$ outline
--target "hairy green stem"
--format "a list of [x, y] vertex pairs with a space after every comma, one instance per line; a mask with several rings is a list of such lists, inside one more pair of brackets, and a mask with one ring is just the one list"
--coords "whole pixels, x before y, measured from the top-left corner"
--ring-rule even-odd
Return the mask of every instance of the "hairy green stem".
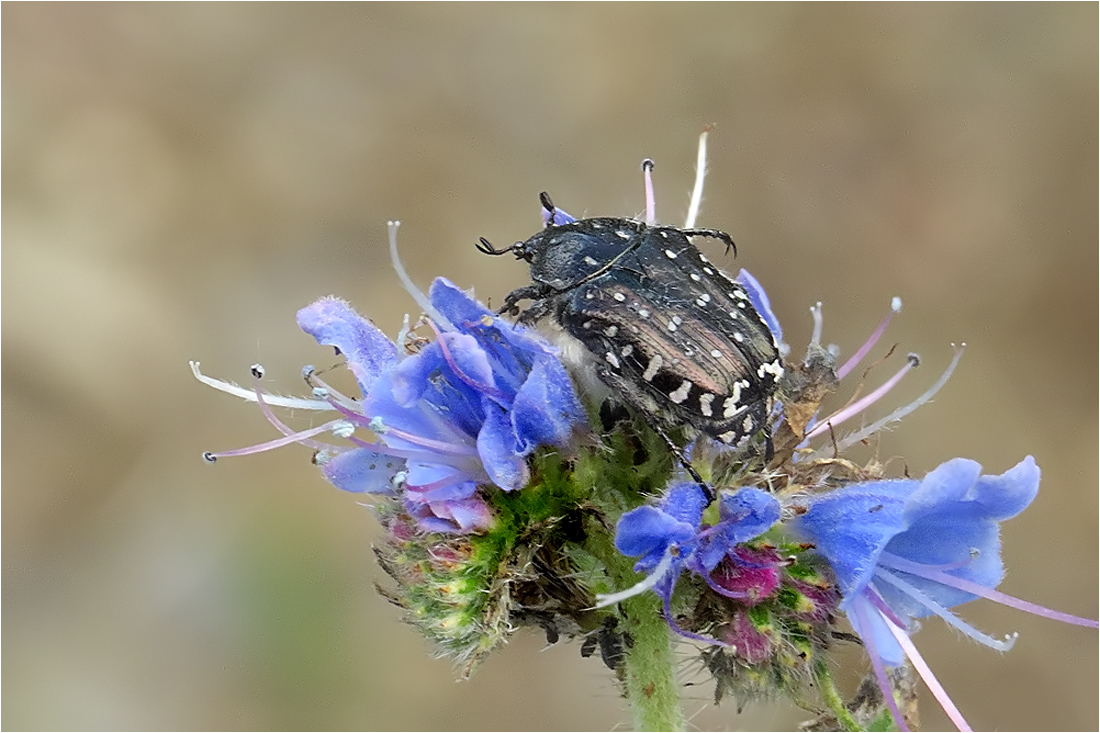
[[832, 676], [824, 662], [819, 662], [815, 671], [815, 676], [819, 691], [824, 701], [837, 720], [838, 724], [848, 731], [859, 731], [863, 729], [846, 706], [845, 702], [836, 687]]
[[[618, 606], [621, 613], [619, 628], [628, 635], [633, 643], [624, 647], [625, 654], [623, 686], [634, 720], [634, 729], [638, 731], [681, 731], [687, 729], [678, 694], [679, 687], [675, 675], [675, 662], [669, 627], [663, 616], [659, 597], [654, 592], [646, 592], [622, 601]], [[618, 554], [613, 545], [611, 536], [605, 531], [590, 532], [587, 544], [589, 550], [603, 561], [608, 575], [614, 586], [611, 590], [622, 590], [635, 584], [641, 578], [632, 568], [634, 560]]]
[[660, 602], [655, 594], [647, 593], [623, 601], [621, 605], [625, 617], [624, 630], [632, 637], [633, 645], [626, 652], [624, 685], [627, 699], [634, 718], [634, 726], [636, 731], [684, 731], [686, 726], [678, 693], [679, 688], [675, 676], [675, 665], [669, 628], [661, 613]]

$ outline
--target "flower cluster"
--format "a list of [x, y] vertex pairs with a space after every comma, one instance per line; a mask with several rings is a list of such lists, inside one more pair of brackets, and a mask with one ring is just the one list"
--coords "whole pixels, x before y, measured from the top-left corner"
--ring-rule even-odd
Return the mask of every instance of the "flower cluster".
[[[566, 368], [557, 349], [537, 332], [501, 318], [444, 278], [435, 279], [426, 297], [412, 286], [396, 254], [396, 224], [390, 224], [390, 244], [396, 270], [426, 316], [391, 340], [342, 300], [325, 297], [298, 312], [298, 325], [320, 344], [334, 347], [358, 382], [359, 399], [341, 393], [310, 366], [303, 371], [313, 396], [289, 399], [261, 391], [262, 367], [254, 366], [251, 390], [208, 377], [191, 364], [197, 379], [254, 402], [283, 437], [245, 449], [205, 454], [209, 461], [298, 443], [311, 448], [323, 476], [341, 490], [374, 496], [373, 507], [387, 534], [375, 553], [397, 588], [381, 589], [444, 654], [462, 661], [466, 675], [518, 626], [539, 626], [551, 644], [563, 636], [583, 638], [582, 655], [599, 654], [620, 680], [642, 727], [683, 726], [682, 719], [655, 710], [675, 699], [668, 633], [701, 645], [702, 663], [717, 681], [716, 700], [730, 693], [741, 699], [781, 693], [819, 713], [815, 728], [907, 728], [915, 703], [903, 672], [914, 667], [960, 730], [968, 726], [912, 644], [917, 619], [934, 615], [989, 647], [1004, 650], [1012, 645], [971, 628], [950, 609], [981, 597], [1069, 623], [1096, 628], [1097, 622], [1057, 613], [1002, 594], [999, 523], [1022, 512], [1037, 495], [1041, 472], [1030, 455], [1001, 475], [984, 475], [978, 463], [957, 457], [920, 478], [889, 478], [877, 460], [860, 466], [841, 454], [925, 403], [947, 382], [963, 351], [960, 347], [945, 372], [920, 398], [845, 436], [836, 434], [842, 423], [862, 415], [920, 362], [914, 354], [883, 386], [825, 416], [821, 405], [868, 356], [901, 306], [897, 298], [873, 335], [839, 367], [835, 349], [821, 346], [821, 304], [811, 309], [816, 327], [804, 360], [794, 361], [783, 344], [783, 372], [769, 426], [745, 446], [731, 448], [681, 425], [677, 446], [642, 413], [621, 418], [603, 397], [575, 387], [593, 381]], [[832, 647], [847, 641], [861, 642], [871, 663], [877, 702], [846, 705], [832, 685], [826, 660]], [[744, 269], [736, 278], [778, 343], [783, 335], [763, 287]], [[294, 430], [275, 415], [273, 406], [335, 412], [336, 418], [307, 430]], [[693, 228], [702, 191], [705, 133], [687, 228]], [[576, 221], [544, 200], [543, 217], [546, 227]], [[655, 222], [650, 165], [645, 166], [647, 223]], [[342, 442], [319, 441], [328, 432]]]
[[[436, 315], [434, 342], [417, 341], [406, 331], [399, 339], [400, 347], [341, 299], [325, 297], [298, 312], [298, 325], [321, 344], [331, 346], [344, 357], [362, 392], [362, 400], [351, 399], [324, 382], [311, 366], [303, 372], [319, 401], [305, 401], [296, 406], [334, 410], [342, 416], [324, 427], [354, 444], [349, 448], [317, 443], [312, 440], [318, 429], [295, 434], [267, 412], [272, 421], [287, 437], [315, 448], [322, 474], [337, 487], [353, 493], [400, 495], [406, 510], [424, 531], [467, 533], [488, 530], [494, 518], [478, 486], [491, 485], [508, 492], [521, 489], [530, 482], [527, 459], [538, 446], [566, 446], [586, 419], [571, 382], [553, 347], [533, 332], [500, 319], [446, 279], [436, 278], [430, 290], [430, 303]], [[241, 451], [207, 455], [209, 459], [274, 447], [268, 444]], [[356, 430], [373, 431], [378, 441], [370, 443], [354, 435]], [[256, 389], [250, 395], [263, 406], [274, 399]], [[208, 379], [221, 389], [233, 386]]]

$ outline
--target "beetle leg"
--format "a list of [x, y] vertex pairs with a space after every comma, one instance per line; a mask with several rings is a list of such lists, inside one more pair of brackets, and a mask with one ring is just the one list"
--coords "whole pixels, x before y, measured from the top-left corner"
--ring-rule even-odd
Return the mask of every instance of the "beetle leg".
[[538, 299], [531, 304], [527, 309], [518, 315], [517, 322], [524, 325], [531, 325], [542, 319], [550, 314], [552, 310], [551, 302], [546, 299]]
[[682, 233], [687, 236], [702, 236], [717, 239], [723, 242], [726, 246], [727, 254], [731, 249], [736, 257], [737, 253], [736, 246], [729, 234], [719, 230], [702, 228], [681, 229]]
[[667, 434], [660, 426], [654, 426], [655, 431], [666, 443], [674, 455], [691, 477], [701, 488], [707, 501], [708, 505], [714, 501], [716, 497], [716, 491], [708, 484], [703, 479], [696, 469], [691, 465], [683, 451]]
[[540, 284], [534, 284], [518, 288], [509, 293], [505, 298], [503, 306], [496, 312], [499, 314], [505, 314], [513, 316], [518, 316], [520, 312], [517, 301], [526, 300], [542, 301], [549, 293], [549, 289], [546, 285]]

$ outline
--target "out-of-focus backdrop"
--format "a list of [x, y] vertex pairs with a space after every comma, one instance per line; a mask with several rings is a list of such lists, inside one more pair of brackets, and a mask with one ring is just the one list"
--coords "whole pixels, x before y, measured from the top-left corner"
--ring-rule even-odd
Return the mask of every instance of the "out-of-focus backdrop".
[[[263, 362], [272, 390], [300, 394], [299, 367], [333, 358], [295, 328], [294, 313], [320, 295], [340, 294], [391, 333], [415, 306], [398, 284], [385, 253], [385, 221], [398, 218], [406, 264], [420, 285], [441, 274], [495, 301], [527, 279], [522, 264], [474, 252], [479, 235], [505, 245], [538, 229], [540, 190], [575, 215], [631, 215], [643, 210], [640, 160], [655, 158], [659, 217], [677, 223], [686, 212], [698, 132], [716, 122], [702, 224], [733, 232], [744, 265], [763, 282], [796, 350], [809, 338], [809, 305], [824, 301], [826, 338], [851, 354], [899, 294], [906, 307], [887, 337], [925, 360], [889, 403], [913, 399], [950, 360], [952, 340], [970, 343], [961, 367], [939, 397], [881, 440], [880, 456], [903, 456], [915, 476], [961, 454], [999, 473], [1031, 452], [1044, 470], [1042, 490], [1032, 508], [1004, 526], [1005, 591], [1073, 614], [1097, 615], [1097, 5], [628, 5], [4, 4], [3, 14], [3, 727], [114, 729], [610, 729], [630, 721], [603, 666], [565, 643], [546, 650], [539, 634], [522, 632], [463, 684], [371, 587], [384, 578], [369, 550], [377, 527], [364, 509], [322, 480], [303, 447], [205, 465], [199, 453], [257, 443], [274, 436], [256, 408], [194, 382], [186, 361], [198, 358], [209, 373], [246, 382], [249, 364]], [[973, 725], [1004, 730], [1097, 729], [1097, 634], [978, 601], [964, 608], [966, 617], [990, 633], [1022, 632], [1015, 649], [1002, 656], [930, 621], [915, 640]], [[784, 704], [710, 705], [712, 687], [685, 661], [687, 710], [702, 729], [783, 728], [809, 716]], [[929, 729], [948, 725], [929, 698], [922, 708]], [[849, 686], [864, 667], [856, 650], [847, 657]]]

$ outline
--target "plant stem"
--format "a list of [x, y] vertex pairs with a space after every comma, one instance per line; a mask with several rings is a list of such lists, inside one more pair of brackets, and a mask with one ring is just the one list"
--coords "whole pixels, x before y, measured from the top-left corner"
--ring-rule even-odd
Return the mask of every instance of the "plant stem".
[[683, 731], [686, 725], [679, 699], [669, 627], [663, 617], [659, 598], [653, 593], [646, 593], [621, 602], [621, 606], [625, 619], [622, 627], [631, 637], [633, 645], [626, 650], [624, 684], [626, 696], [634, 718], [634, 728], [638, 731]]
[[[686, 726], [679, 699], [670, 629], [663, 615], [660, 598], [654, 592], [646, 592], [619, 602], [620, 629], [629, 635], [631, 643], [624, 646], [623, 686], [634, 720], [634, 729], [638, 731], [683, 731]], [[615, 590], [629, 588], [641, 579], [633, 570], [633, 559], [625, 557], [616, 551], [606, 530], [602, 531], [594, 523], [588, 535], [587, 549], [602, 561]]]
[[829, 709], [836, 718], [838, 724], [848, 731], [859, 731], [863, 730], [847, 707], [842, 697], [837, 689], [827, 666], [824, 662], [820, 662], [817, 667], [815, 676], [819, 691]]

